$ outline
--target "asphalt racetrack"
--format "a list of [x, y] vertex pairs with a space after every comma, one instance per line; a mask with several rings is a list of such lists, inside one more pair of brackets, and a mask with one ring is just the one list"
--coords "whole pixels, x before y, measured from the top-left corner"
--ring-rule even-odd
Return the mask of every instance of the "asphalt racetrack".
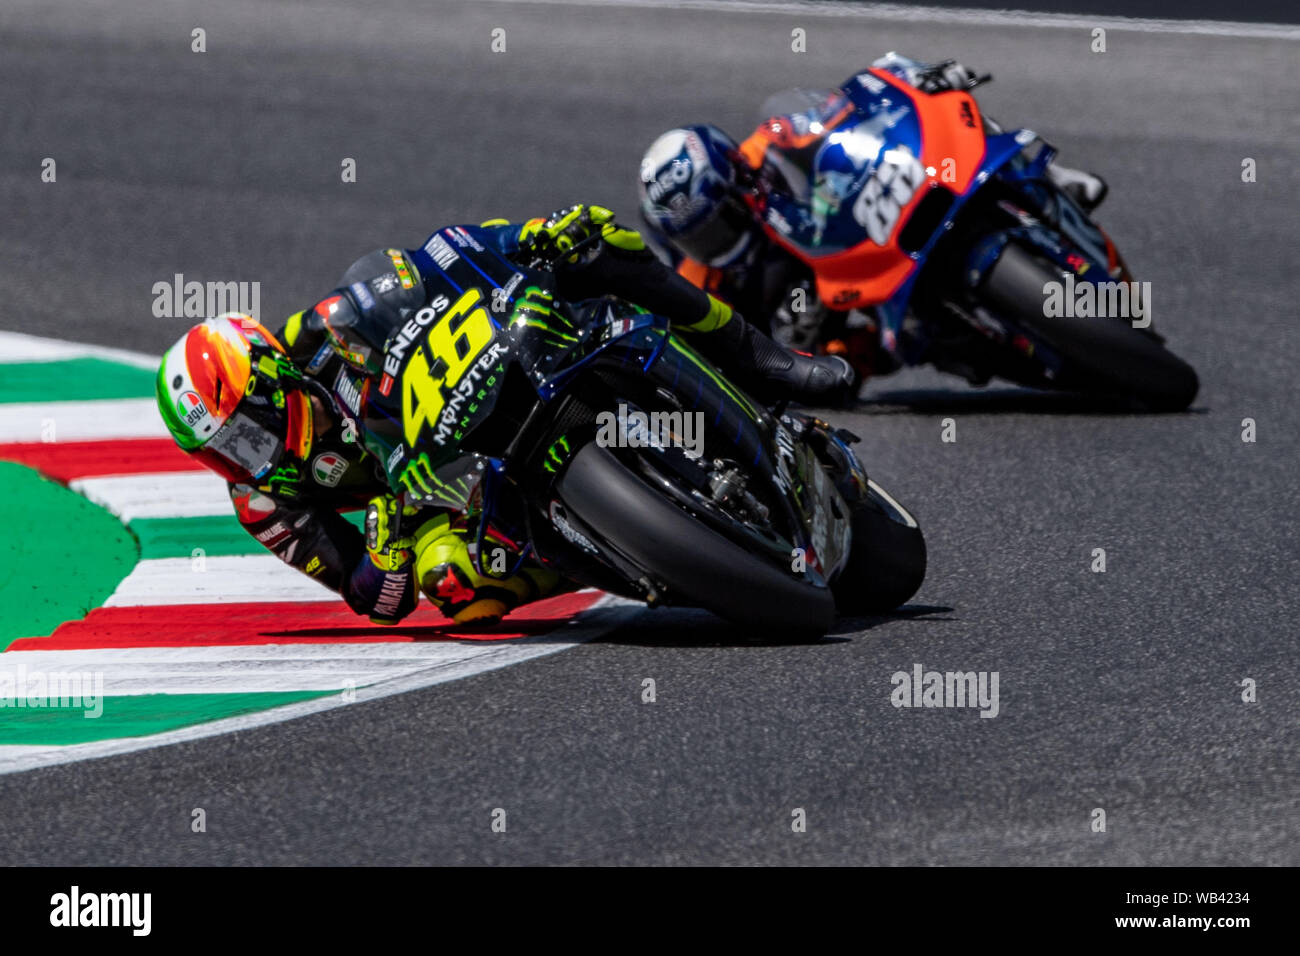
[[[1100, 215], [1139, 278], [1152, 282], [1155, 323], [1202, 377], [1193, 410], [1173, 416], [1102, 413], [1077, 400], [910, 370], [869, 383], [860, 406], [831, 416], [860, 435], [868, 470], [919, 516], [929, 544], [930, 575], [912, 604], [893, 617], [844, 620], [818, 645], [764, 646], [701, 611], [650, 610], [594, 643], [483, 675], [231, 735], [0, 777], [0, 843], [7, 861], [58, 864], [1300, 864], [1300, 681], [1297, 677], [1297, 304], [1297, 37], [1251, 28], [1231, 35], [1109, 27], [1105, 54], [1091, 53], [1089, 27], [774, 11], [550, 4], [228, 0], [204, 2], [6, 0], [0, 21], [0, 329], [161, 353], [190, 323], [152, 315], [154, 282], [185, 279], [258, 281], [269, 322], [316, 300], [355, 257], [383, 244], [417, 245], [438, 224], [537, 215], [576, 201], [605, 203], [633, 218], [638, 157], [656, 133], [682, 122], [711, 121], [743, 136], [768, 92], [836, 83], [888, 49], [931, 60], [954, 57], [997, 78], [978, 98], [1005, 125], [1030, 126], [1112, 185]], [[1000, 712], [892, 707], [891, 675], [917, 666], [1000, 674]], [[42, 158], [58, 159], [57, 183], [40, 182]], [[202, 806], [208, 832], [190, 833], [190, 808]], [[493, 808], [509, 810], [508, 832], [492, 832]], [[807, 53], [791, 52], [793, 28], [807, 30]], [[340, 182], [343, 159], [356, 159], [357, 182]], [[193, 28], [206, 30], [206, 53], [191, 52]], [[1094, 548], [1106, 549], [1106, 573], [1091, 572]], [[1255, 159], [1257, 182], [1242, 182], [1242, 159]], [[791, 830], [796, 807], [806, 811], [806, 833]], [[644, 679], [655, 679], [656, 702], [642, 702]], [[1256, 422], [1257, 441], [1242, 441], [1244, 418]], [[1244, 679], [1256, 683], [1257, 702], [1242, 702]], [[949, 417], [958, 440], [940, 441]]]

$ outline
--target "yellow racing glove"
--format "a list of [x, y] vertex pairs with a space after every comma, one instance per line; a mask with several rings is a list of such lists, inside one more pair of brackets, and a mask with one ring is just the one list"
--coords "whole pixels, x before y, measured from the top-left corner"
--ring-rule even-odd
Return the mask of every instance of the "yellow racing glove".
[[[597, 235], [604, 241], [618, 248], [632, 251], [645, 250], [644, 239], [635, 231], [618, 226], [612, 211], [603, 206], [578, 204], [554, 212], [549, 218], [528, 220], [521, 228], [519, 239], [520, 249], [538, 261], [554, 262], [575, 246]], [[565, 260], [573, 265], [579, 259], [575, 253]]]
[[[382, 575], [381, 595], [369, 618], [374, 624], [395, 625], [414, 607], [414, 588], [408, 580], [413, 574], [414, 550], [414, 537], [402, 535], [402, 516], [411, 517], [418, 513], [415, 507], [404, 508], [396, 496], [384, 495], [372, 499], [368, 504], [365, 519], [365, 533], [368, 562]], [[384, 613], [386, 607], [397, 595], [399, 587], [402, 593], [392, 615]]]

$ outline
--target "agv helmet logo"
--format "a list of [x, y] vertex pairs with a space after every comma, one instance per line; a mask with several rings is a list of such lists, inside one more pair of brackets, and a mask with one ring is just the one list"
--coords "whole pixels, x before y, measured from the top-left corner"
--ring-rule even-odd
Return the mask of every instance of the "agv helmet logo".
[[312, 463], [313, 474], [317, 483], [331, 487], [337, 486], [348, 466], [347, 460], [334, 453], [323, 453], [315, 457]]
[[192, 428], [208, 413], [205, 404], [199, 395], [193, 391], [184, 391], [177, 402], [177, 412], [184, 422], [186, 426]]

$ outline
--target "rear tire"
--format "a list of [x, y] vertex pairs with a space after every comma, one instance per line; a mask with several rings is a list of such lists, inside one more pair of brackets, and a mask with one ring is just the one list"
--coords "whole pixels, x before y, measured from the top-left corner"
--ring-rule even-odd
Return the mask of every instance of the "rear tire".
[[557, 495], [572, 514], [667, 590], [668, 603], [702, 607], [732, 622], [791, 637], [805, 638], [825, 633], [835, 621], [835, 601], [830, 589], [814, 585], [771, 564], [714, 531], [656, 491], [606, 449], [589, 442], [576, 453], [555, 487]]
[[982, 293], [992, 307], [1046, 341], [1065, 361], [1066, 367], [1058, 387], [1135, 399], [1150, 409], [1161, 411], [1184, 411], [1195, 398], [1200, 385], [1192, 367], [1163, 347], [1154, 337], [1117, 318], [1048, 317], [1043, 314], [1043, 287], [1046, 282], [1060, 281], [1060, 270], [1013, 243], [1007, 245], [986, 280]]

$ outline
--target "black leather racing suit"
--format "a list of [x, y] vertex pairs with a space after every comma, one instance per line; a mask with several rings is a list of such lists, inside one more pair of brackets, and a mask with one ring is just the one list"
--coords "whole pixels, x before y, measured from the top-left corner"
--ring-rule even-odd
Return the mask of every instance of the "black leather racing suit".
[[[411, 313], [426, 305], [423, 278], [408, 251], [389, 247], [361, 257], [345, 272], [341, 284], [312, 307], [291, 317], [277, 335], [304, 374], [308, 392], [316, 398], [313, 417], [317, 427], [324, 423], [323, 408], [330, 423], [313, 438], [308, 456], [300, 461], [287, 455], [279, 468], [256, 486], [232, 483], [230, 490], [240, 522], [250, 534], [280, 558], [339, 593], [356, 613], [396, 621], [414, 609], [418, 598], [413, 569], [384, 570], [369, 557], [363, 532], [341, 515], [364, 508], [370, 498], [390, 492], [381, 465], [361, 445], [358, 422], [366, 377], [343, 361], [332, 346], [327, 327], [355, 326], [369, 331], [367, 337], [381, 348], [388, 331], [401, 325]], [[683, 325], [714, 319], [721, 304], [665, 266], [650, 251], [621, 248], [603, 242], [579, 264], [556, 270], [558, 292], [563, 298], [577, 300], [613, 294], [661, 314], [679, 318]], [[521, 224], [501, 224], [487, 230], [506, 259], [520, 255]], [[447, 511], [462, 510], [473, 490], [471, 485], [459, 502], [447, 501]], [[468, 472], [463, 461], [447, 468]]]

